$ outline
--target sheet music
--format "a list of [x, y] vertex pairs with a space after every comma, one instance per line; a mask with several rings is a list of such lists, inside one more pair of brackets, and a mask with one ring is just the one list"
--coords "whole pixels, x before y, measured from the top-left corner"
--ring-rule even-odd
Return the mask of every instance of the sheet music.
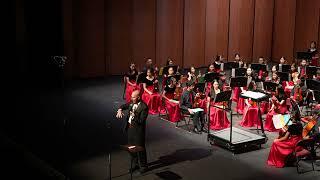
[[280, 129], [284, 127], [286, 125], [291, 125], [292, 123], [292, 121], [290, 119], [290, 115], [288, 114], [284, 115], [280, 114], [276, 114], [278, 115], [274, 115], [272, 119], [273, 121], [273, 123], [276, 129]]
[[171, 99], [168, 101], [179, 104], [179, 101], [172, 99]]
[[193, 113], [195, 113], [203, 111], [205, 111], [201, 108], [193, 108], [195, 109], [191, 109]]
[[240, 94], [243, 96], [249, 98], [258, 99], [262, 98], [266, 96], [266, 94], [259, 92], [247, 91]]

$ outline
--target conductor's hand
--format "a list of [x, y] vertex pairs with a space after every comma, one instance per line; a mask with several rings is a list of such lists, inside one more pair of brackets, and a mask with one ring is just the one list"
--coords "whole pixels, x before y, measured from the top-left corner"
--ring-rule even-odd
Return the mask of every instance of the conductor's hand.
[[122, 109], [118, 109], [116, 116], [116, 117], [120, 119], [120, 117], [121, 119], [124, 115], [122, 111]]

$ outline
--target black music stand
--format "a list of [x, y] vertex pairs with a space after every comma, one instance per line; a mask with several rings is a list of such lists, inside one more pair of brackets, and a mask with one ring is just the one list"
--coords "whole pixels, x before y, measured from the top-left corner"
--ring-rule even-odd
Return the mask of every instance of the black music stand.
[[[224, 91], [219, 93], [218, 93], [213, 101], [215, 103], [222, 102], [228, 102], [229, 105], [230, 103], [232, 92], [233, 91]], [[232, 109], [230, 105], [227, 109], [224, 105], [224, 103], [223, 104], [222, 108], [217, 106], [213, 106], [216, 108], [222, 109], [228, 112], [230, 112], [230, 123], [231, 121], [230, 130], [230, 142], [233, 142], [231, 141], [232, 139]], [[210, 126], [210, 104], [208, 111], [208, 116], [207, 114], [208, 120], [208, 140], [209, 142]]]
[[219, 81], [217, 80], [219, 80], [221, 75], [220, 74], [215, 72], [210, 72], [212, 73], [206, 73], [204, 78], [206, 82], [213, 82], [215, 80]]
[[267, 69], [267, 65], [265, 64], [252, 63], [251, 66], [252, 69], [258, 72], [261, 70], [264, 71], [268, 70]]
[[297, 52], [297, 59], [302, 59], [311, 60], [313, 56], [313, 52]]
[[285, 81], [289, 81], [289, 73], [287, 72], [279, 72], [277, 73], [280, 79], [280, 82]]
[[278, 85], [279, 84], [272, 82], [266, 81], [263, 83], [264, 87], [264, 88], [266, 91], [275, 92]]
[[240, 77], [232, 77], [230, 81], [230, 86], [231, 88], [236, 87], [246, 87], [247, 85], [248, 78], [246, 77], [238, 76]]
[[278, 71], [281, 72], [286, 72], [286, 73], [290, 72], [291, 68], [291, 65], [285, 64], [280, 65], [280, 64], [276, 67], [278, 67]]
[[317, 73], [317, 67], [315, 66], [306, 66], [306, 71], [307, 77], [308, 79], [312, 79], [314, 75], [315, 76]]
[[246, 74], [247, 69], [245, 68], [236, 68], [235, 71], [235, 75], [236, 77], [241, 76], [245, 76]]
[[224, 70], [229, 70], [237, 68], [239, 68], [239, 63], [231, 61], [232, 62], [225, 62], [223, 66], [224, 66]]

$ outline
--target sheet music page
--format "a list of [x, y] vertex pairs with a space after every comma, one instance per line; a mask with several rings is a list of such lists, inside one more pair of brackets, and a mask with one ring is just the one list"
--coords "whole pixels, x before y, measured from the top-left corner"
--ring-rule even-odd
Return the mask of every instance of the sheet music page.
[[258, 99], [263, 97], [267, 95], [266, 94], [259, 92], [248, 91], [241, 93], [243, 97], [244, 96], [250, 98]]
[[177, 100], [171, 99], [168, 101], [179, 104], [179, 101]]
[[193, 108], [195, 109], [191, 109], [193, 113], [198, 113], [196, 112], [205, 111], [201, 108]]

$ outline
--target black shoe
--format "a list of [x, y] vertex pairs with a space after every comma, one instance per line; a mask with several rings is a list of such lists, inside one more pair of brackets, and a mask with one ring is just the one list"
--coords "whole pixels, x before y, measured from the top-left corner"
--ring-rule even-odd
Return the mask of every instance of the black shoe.
[[201, 134], [201, 130], [200, 132], [196, 127], [195, 129], [194, 127], [193, 132], [197, 134]]
[[207, 133], [208, 133], [208, 129], [206, 128], [202, 128], [202, 132]]

